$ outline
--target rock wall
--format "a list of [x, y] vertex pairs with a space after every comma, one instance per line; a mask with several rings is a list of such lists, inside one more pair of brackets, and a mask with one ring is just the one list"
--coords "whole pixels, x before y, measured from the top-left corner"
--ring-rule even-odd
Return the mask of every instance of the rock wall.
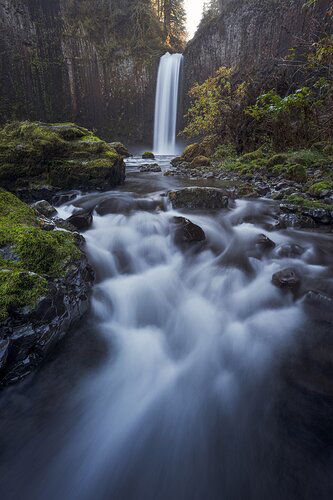
[[331, 0], [318, 0], [315, 8], [303, 8], [305, 0], [223, 0], [222, 15], [215, 19], [202, 28], [188, 45], [185, 52], [184, 79], [185, 95], [195, 82], [201, 83], [221, 66], [233, 67], [237, 71], [243, 74], [251, 73], [251, 76], [268, 80], [269, 76], [277, 71], [280, 82], [284, 81], [287, 69], [281, 59], [287, 55], [289, 49], [299, 47], [300, 53], [302, 46], [312, 39], [316, 39], [328, 21], [327, 10], [331, 4]]
[[155, 85], [159, 54], [157, 49], [156, 54], [149, 57], [131, 53], [127, 47], [119, 47], [110, 56], [104, 48], [108, 46], [108, 39], [98, 40], [82, 26], [79, 30], [73, 31], [66, 7], [66, 0], [0, 0], [0, 121], [4, 122], [11, 119], [26, 119], [53, 122], [73, 121], [88, 128], [94, 128], [106, 139], [119, 140], [133, 144], [143, 142], [149, 144], [152, 140]]

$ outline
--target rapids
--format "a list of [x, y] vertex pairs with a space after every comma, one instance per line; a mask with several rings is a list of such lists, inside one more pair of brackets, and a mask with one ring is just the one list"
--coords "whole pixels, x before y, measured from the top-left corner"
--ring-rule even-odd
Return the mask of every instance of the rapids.
[[[265, 229], [274, 218], [274, 203], [266, 201], [237, 201], [233, 209], [214, 213], [174, 211], [164, 195], [167, 189], [180, 187], [182, 181], [159, 174], [139, 174], [140, 159], [129, 159], [127, 184], [117, 191], [80, 195], [73, 201], [59, 208], [59, 215], [67, 217], [79, 207], [95, 207], [93, 227], [85, 233], [88, 254], [97, 276], [90, 312], [85, 320], [59, 347], [54, 357], [37, 373], [21, 385], [7, 389], [0, 399], [1, 447], [0, 490], [2, 500], [60, 500], [183, 500], [298, 499], [329, 498], [331, 482], [328, 472], [331, 458], [322, 454], [324, 444], [313, 449], [308, 446], [320, 433], [312, 416], [317, 405], [300, 391], [292, 391], [285, 378], [290, 359], [296, 356], [300, 340], [323, 326], [308, 317], [302, 299], [282, 291], [271, 283], [272, 273], [295, 265], [301, 274], [316, 279], [328, 275], [331, 265], [332, 240], [328, 235], [294, 230], [276, 232]], [[183, 214], [204, 229], [207, 240], [205, 245], [184, 250], [175, 245], [172, 217]], [[295, 257], [286, 256], [280, 249], [291, 242], [302, 246], [304, 253]], [[258, 247], [256, 238], [260, 234], [266, 235], [278, 245], [269, 251]], [[169, 158], [159, 158], [159, 162], [167, 168]], [[98, 215], [102, 202], [106, 213]]]

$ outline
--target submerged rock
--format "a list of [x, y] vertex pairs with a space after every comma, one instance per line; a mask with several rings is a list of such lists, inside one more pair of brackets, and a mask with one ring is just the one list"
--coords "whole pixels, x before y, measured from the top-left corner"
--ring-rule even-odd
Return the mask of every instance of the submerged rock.
[[154, 173], [161, 172], [162, 170], [160, 166], [156, 163], [152, 164], [144, 164], [140, 166], [140, 172], [150, 172]]
[[276, 250], [276, 255], [282, 258], [295, 258], [301, 256], [305, 251], [305, 249], [299, 245], [294, 243], [287, 243], [279, 246]]
[[206, 237], [205, 233], [201, 227], [195, 224], [188, 219], [181, 217], [173, 217], [173, 221], [176, 225], [175, 240], [176, 244], [181, 246], [192, 243], [205, 241]]
[[298, 272], [293, 268], [288, 268], [274, 274], [272, 277], [272, 283], [276, 286], [283, 289], [296, 290], [299, 286], [301, 281]]
[[83, 231], [89, 229], [93, 222], [92, 210], [82, 210], [84, 211], [77, 212], [70, 216], [66, 221], [80, 231]]
[[226, 196], [224, 191], [216, 188], [196, 187], [191, 187], [173, 191], [168, 193], [169, 200], [174, 208], [203, 209], [214, 210], [228, 207], [228, 197]]

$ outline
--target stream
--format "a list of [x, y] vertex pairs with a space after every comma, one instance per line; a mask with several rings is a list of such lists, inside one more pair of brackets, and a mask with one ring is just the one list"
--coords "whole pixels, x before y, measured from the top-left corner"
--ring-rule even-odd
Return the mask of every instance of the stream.
[[[141, 173], [137, 170], [144, 161], [129, 158], [126, 185], [107, 193], [91, 193], [59, 207], [59, 214], [65, 218], [78, 208], [95, 207], [93, 227], [84, 233], [88, 254], [97, 276], [90, 311], [81, 324], [70, 333], [40, 370], [21, 384], [7, 389], [0, 398], [0, 496], [2, 500], [221, 500], [332, 499], [333, 403], [321, 380], [315, 383], [318, 367], [324, 362], [320, 355], [323, 338], [332, 346], [331, 324], [310, 313], [301, 297], [272, 285], [272, 274], [289, 267], [295, 267], [310, 287], [319, 280], [332, 290], [332, 236], [323, 233], [291, 230], [277, 231], [267, 229], [274, 218], [274, 203], [266, 200], [237, 200], [234, 207], [216, 212], [173, 210], [164, 194], [169, 190], [187, 185], [220, 186], [215, 180], [183, 180], [157, 173]], [[174, 241], [173, 216], [185, 216], [204, 230], [207, 242], [181, 249]], [[259, 234], [265, 235], [277, 245], [269, 249], [257, 240]], [[158, 157], [163, 170], [169, 168], [170, 157]]]

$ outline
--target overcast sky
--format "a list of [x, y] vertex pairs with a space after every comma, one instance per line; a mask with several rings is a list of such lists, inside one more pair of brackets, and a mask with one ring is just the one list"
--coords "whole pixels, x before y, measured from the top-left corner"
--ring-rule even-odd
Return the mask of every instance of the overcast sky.
[[185, 0], [185, 5], [187, 13], [187, 28], [189, 35], [189, 39], [192, 38], [201, 19], [202, 12], [204, 0]]

